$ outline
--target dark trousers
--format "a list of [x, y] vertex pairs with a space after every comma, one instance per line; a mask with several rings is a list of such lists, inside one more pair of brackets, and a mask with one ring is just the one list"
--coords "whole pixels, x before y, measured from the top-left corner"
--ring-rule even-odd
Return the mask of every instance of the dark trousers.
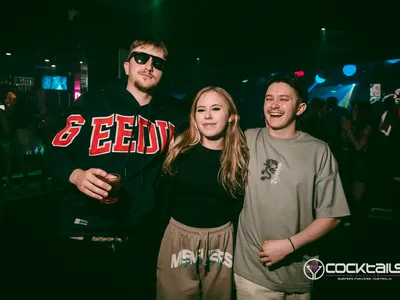
[[98, 293], [100, 296], [104, 291], [112, 292], [113, 296], [124, 296], [134, 299], [152, 300], [156, 299], [155, 293], [156, 289], [157, 256], [159, 247], [154, 239], [154, 234], [149, 235], [145, 232], [137, 232], [130, 236], [128, 240], [120, 241], [93, 241], [89, 238], [82, 240], [75, 240], [68, 238], [60, 239], [57, 246], [57, 256], [54, 257], [55, 263], [53, 267], [55, 272], [59, 278], [62, 278], [58, 285], [63, 290], [77, 287], [81, 288], [84, 282], [83, 287], [93, 295]]

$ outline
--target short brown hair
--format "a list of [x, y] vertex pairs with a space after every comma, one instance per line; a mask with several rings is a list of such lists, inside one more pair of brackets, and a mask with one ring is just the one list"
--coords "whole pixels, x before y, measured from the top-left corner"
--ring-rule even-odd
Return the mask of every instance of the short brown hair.
[[280, 82], [288, 84], [288, 85], [294, 89], [301, 104], [302, 103], [307, 103], [308, 101], [308, 91], [305, 85], [304, 84], [304, 80], [294, 74], [283, 73], [281, 74], [274, 75], [268, 80], [266, 88], [268, 89], [268, 87], [274, 83], [278, 83]]
[[136, 40], [131, 44], [129, 52], [127, 58], [128, 60], [133, 50], [139, 47], [146, 46], [152, 46], [157, 49], [162, 51], [164, 55], [164, 58], [167, 58], [168, 54], [168, 50], [166, 45], [161, 41], [159, 41], [151, 39], [139, 39], [141, 40]]

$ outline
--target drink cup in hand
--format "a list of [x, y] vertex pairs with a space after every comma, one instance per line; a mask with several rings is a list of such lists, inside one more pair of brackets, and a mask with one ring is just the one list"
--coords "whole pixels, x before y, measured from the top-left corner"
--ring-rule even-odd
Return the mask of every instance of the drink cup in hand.
[[112, 187], [110, 191], [108, 192], [108, 196], [101, 200], [101, 203], [106, 204], [112, 204], [117, 202], [118, 200], [121, 178], [119, 174], [113, 173], [109, 173], [106, 177], [100, 178], [107, 183]]

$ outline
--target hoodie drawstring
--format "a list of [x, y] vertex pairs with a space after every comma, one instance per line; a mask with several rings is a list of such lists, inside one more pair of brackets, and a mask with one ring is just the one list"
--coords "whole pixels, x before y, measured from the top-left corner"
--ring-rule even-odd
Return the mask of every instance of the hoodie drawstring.
[[135, 134], [135, 128], [137, 128], [137, 114], [135, 114], [134, 117], [134, 122], [130, 139], [129, 141], [128, 152], [127, 160], [125, 164], [124, 175], [125, 179], [127, 177], [129, 164], [129, 160], [131, 152], [131, 148], [132, 144]]
[[144, 170], [145, 158], [147, 151], [146, 142], [146, 138], [144, 137], [148, 136], [150, 139], [150, 132], [149, 127], [151, 116], [151, 103], [150, 101], [149, 105], [147, 123], [146, 127], [147, 133], [148, 134], [144, 134], [143, 138], [144, 146], [144, 152], [142, 156], [141, 167], [141, 179], [142, 187], [146, 186], [145, 185]]
[[[145, 183], [144, 169], [145, 163], [145, 158], [147, 151], [146, 140], [145, 136], [149, 136], [150, 132], [149, 128], [151, 116], [151, 102], [150, 102], [148, 110], [147, 124], [145, 127], [142, 138], [143, 138], [144, 150], [144, 152], [142, 156], [140, 170], [140, 174], [142, 187], [144, 187]], [[124, 172], [125, 180], [127, 176], [128, 178], [129, 170], [129, 166], [130, 162], [129, 160], [131, 152], [131, 148], [134, 138], [139, 136], [138, 133], [138, 126], [139, 128], [138, 119], [139, 114], [138, 116], [137, 112], [134, 116], [134, 118], [135, 122], [134, 122], [130, 139], [128, 149], [128, 153], [127, 160], [125, 166]]]

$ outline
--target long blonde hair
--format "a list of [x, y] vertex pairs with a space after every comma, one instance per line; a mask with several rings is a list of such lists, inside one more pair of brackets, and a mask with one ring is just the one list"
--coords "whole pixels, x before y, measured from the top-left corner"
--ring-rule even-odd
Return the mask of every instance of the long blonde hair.
[[231, 119], [228, 125], [225, 133], [224, 144], [221, 157], [221, 165], [217, 179], [230, 194], [235, 198], [237, 193], [243, 192], [247, 183], [248, 172], [249, 152], [248, 148], [246, 144], [244, 135], [239, 125], [239, 118], [236, 107], [229, 93], [220, 87], [209, 86], [199, 91], [196, 96], [191, 107], [190, 118], [190, 124], [189, 128], [177, 137], [169, 149], [163, 166], [163, 170], [166, 174], [173, 175], [172, 166], [178, 155], [189, 150], [201, 142], [201, 134], [197, 126], [195, 117], [197, 104], [202, 95], [210, 91], [214, 91], [223, 96], [228, 106], [228, 112]]

